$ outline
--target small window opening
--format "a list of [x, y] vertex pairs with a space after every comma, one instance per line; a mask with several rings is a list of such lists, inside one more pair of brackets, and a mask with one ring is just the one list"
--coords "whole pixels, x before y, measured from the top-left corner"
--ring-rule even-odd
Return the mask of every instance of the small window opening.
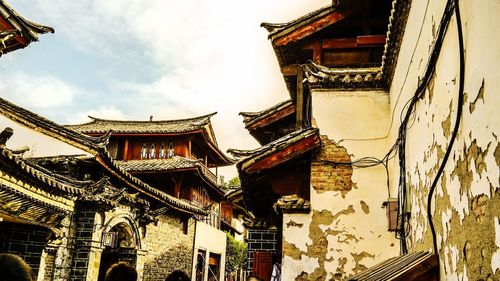
[[161, 144], [159, 153], [159, 157], [162, 158], [166, 158], [166, 151], [165, 144]]
[[156, 158], [155, 144], [151, 144], [150, 148], [149, 157], [150, 158]]
[[169, 150], [168, 153], [168, 157], [170, 158], [174, 156], [174, 145], [173, 143], [169, 143], [168, 150]]
[[147, 146], [146, 144], [142, 144], [141, 151], [141, 159], [143, 159], [147, 158], [148, 155]]

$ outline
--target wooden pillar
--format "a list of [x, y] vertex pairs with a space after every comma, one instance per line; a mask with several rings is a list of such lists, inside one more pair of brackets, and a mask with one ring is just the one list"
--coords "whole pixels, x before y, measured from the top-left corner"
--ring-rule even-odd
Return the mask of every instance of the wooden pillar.
[[322, 40], [319, 40], [313, 43], [313, 59], [314, 63], [319, 64], [323, 63], [322, 62]]
[[303, 77], [303, 72], [300, 66], [298, 70], [297, 81], [296, 104], [296, 128], [298, 129], [302, 129], [304, 128], [303, 123], [304, 113], [303, 115], [304, 105], [304, 97], [303, 82], [302, 82], [304, 75]]
[[192, 156], [192, 141], [193, 140], [189, 139], [188, 146], [188, 155], [185, 156]]
[[123, 156], [123, 160], [129, 160], [129, 141], [128, 137], [125, 138], [124, 149]]

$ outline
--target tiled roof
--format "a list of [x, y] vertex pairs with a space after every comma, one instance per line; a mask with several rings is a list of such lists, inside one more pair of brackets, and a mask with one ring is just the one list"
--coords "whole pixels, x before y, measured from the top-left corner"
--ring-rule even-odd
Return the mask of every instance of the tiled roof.
[[201, 177], [211, 185], [219, 194], [223, 195], [224, 192], [222, 191], [217, 182], [217, 177], [204, 165], [200, 161], [186, 158], [179, 156], [175, 156], [171, 158], [159, 159], [128, 160], [126, 161], [115, 161], [118, 165], [129, 173], [140, 172], [169, 172], [179, 170], [192, 168], [197, 170], [200, 177]]
[[292, 100], [287, 100], [282, 102], [281, 102], [271, 107], [258, 112], [241, 112], [239, 113], [244, 119], [245, 126], [249, 126], [249, 125], [270, 115], [281, 110], [282, 109], [287, 107], [293, 105], [293, 104]]
[[92, 184], [94, 181], [79, 181], [57, 175], [41, 167], [14, 154], [8, 149], [4, 147], [0, 147], [0, 162], [10, 168], [14, 167], [21, 174], [26, 175], [32, 179], [47, 186], [55, 189], [67, 195], [80, 195], [84, 193], [84, 186]]
[[438, 274], [438, 258], [434, 253], [426, 252], [413, 252], [407, 254], [389, 259], [363, 271], [347, 279], [350, 281], [367, 281], [390, 280], [409, 280], [407, 281], [416, 280], [438, 280], [437, 276], [432, 276]]
[[[26, 19], [7, 4], [4, 0], [0, 0], [0, 17], [5, 19], [5, 25], [0, 26], [0, 39], [2, 43], [0, 46], [0, 56], [4, 53], [27, 46], [31, 41], [38, 41], [38, 35], [48, 33], [55, 33], [53, 28], [35, 23]], [[18, 36], [22, 36], [25, 41], [21, 40], [17, 41]]]
[[142, 193], [159, 201], [174, 209], [183, 212], [203, 214], [207, 214], [207, 212], [193, 205], [188, 201], [176, 198], [148, 185], [130, 174], [115, 161], [110, 155], [105, 146], [110, 135], [105, 135], [97, 138], [84, 135], [64, 127], [7, 101], [0, 97], [0, 113], [12, 120], [20, 123], [39, 132], [79, 148], [94, 155], [96, 159], [103, 167], [120, 180]]
[[66, 125], [65, 127], [81, 133], [90, 134], [102, 134], [111, 131], [115, 133], [182, 133], [195, 131], [203, 129], [206, 125], [210, 124], [210, 118], [217, 113], [212, 113], [210, 114], [192, 118], [173, 120], [145, 121], [110, 120], [96, 118], [88, 116], [93, 120], [87, 123], [74, 125]]
[[279, 208], [282, 212], [286, 213], [297, 212], [309, 212], [310, 208], [310, 204], [311, 205], [309, 201], [299, 197], [295, 194], [291, 195], [288, 195], [280, 197], [277, 202], [273, 205], [273, 208], [277, 211]]
[[173, 158], [157, 159], [131, 160], [125, 161], [116, 161], [121, 167], [130, 172], [158, 171], [169, 171], [178, 169], [193, 168], [199, 167], [201, 164], [198, 160], [193, 160], [178, 156], [171, 157]]
[[305, 74], [308, 82], [312, 87], [343, 88], [380, 88], [385, 87], [385, 83], [382, 80], [382, 72], [380, 67], [362, 68], [330, 68], [319, 65], [312, 62], [302, 65]]

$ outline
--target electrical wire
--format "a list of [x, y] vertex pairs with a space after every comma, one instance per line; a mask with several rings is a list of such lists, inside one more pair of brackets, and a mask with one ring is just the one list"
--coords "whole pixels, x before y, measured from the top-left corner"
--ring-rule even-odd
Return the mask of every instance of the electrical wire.
[[433, 239], [433, 245], [435, 254], [439, 256], [435, 229], [433, 224], [431, 206], [434, 191], [443, 172], [457, 136], [460, 125], [464, 100], [464, 89], [465, 67], [464, 47], [463, 36], [459, 6], [459, 0], [454, 0], [456, 23], [457, 27], [458, 39], [460, 62], [460, 71], [459, 75], [460, 79], [459, 84], [456, 118], [452, 134], [446, 151], [440, 166], [433, 181], [429, 191], [427, 205], [427, 214]]
[[406, 202], [407, 198], [406, 175], [406, 133], [408, 129], [408, 123], [414, 113], [416, 105], [422, 94], [425, 90], [435, 70], [436, 65], [450, 20], [453, 13], [454, 5], [454, 0], [448, 0], [442, 17], [439, 26], [438, 31], [426, 68], [423, 78], [419, 82], [419, 84], [413, 96], [407, 103], [408, 105], [398, 132], [398, 141], [399, 145], [398, 150], [400, 173], [399, 177], [398, 196], [399, 201], [398, 208], [398, 225], [397, 235], [400, 239], [400, 248], [402, 254], [406, 254], [408, 251], [406, 243], [407, 233], [407, 223]]

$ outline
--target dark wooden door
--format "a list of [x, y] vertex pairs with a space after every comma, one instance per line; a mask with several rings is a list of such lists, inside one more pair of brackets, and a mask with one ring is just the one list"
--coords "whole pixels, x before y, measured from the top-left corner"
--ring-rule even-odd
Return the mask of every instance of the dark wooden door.
[[273, 265], [272, 262], [272, 253], [270, 252], [258, 252], [258, 251], [254, 253], [253, 273], [256, 275], [264, 281], [270, 281], [272, 270]]

